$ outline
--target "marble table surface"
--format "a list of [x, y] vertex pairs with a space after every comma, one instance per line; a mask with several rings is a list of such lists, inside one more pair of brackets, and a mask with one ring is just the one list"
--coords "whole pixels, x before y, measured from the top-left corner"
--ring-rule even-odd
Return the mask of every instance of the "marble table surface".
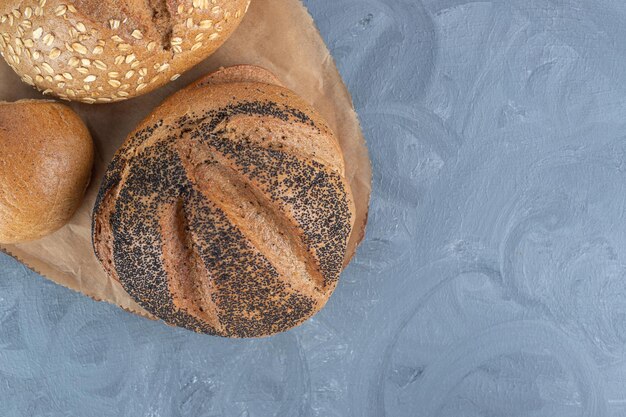
[[254, 417], [510, 416], [626, 416], [626, 14], [626, 2], [619, 0], [308, 0], [308, 5], [353, 95], [370, 149], [375, 174], [368, 236], [325, 310], [300, 328], [266, 340], [234, 341], [198, 335], [145, 320], [52, 284], [6, 256], [0, 255], [0, 416]]

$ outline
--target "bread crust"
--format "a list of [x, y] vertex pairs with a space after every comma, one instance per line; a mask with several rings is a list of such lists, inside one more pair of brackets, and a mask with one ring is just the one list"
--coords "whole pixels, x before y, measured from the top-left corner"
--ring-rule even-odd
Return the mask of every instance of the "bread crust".
[[69, 3], [61, 0], [9, 0], [0, 3], [0, 51], [7, 62], [24, 81], [44, 92], [64, 99], [93, 103], [107, 103], [123, 100], [149, 92], [176, 78], [219, 48], [239, 25], [249, 7], [249, 0], [75, 0]]
[[130, 136], [115, 156], [105, 176], [94, 210], [93, 240], [96, 254], [104, 266], [111, 265], [118, 279], [133, 298], [148, 311], [170, 324], [200, 332], [228, 337], [261, 337], [284, 331], [300, 324], [322, 308], [335, 288], [342, 269], [347, 243], [354, 224], [354, 203], [344, 175], [344, 162], [336, 138], [317, 112], [265, 70], [253, 67], [237, 67], [223, 70], [197, 81], [166, 100]]
[[35, 240], [55, 231], [67, 223], [79, 206], [90, 179], [94, 155], [93, 142], [87, 129], [79, 117], [68, 107], [55, 102], [40, 100], [25, 100], [11, 103], [0, 102], [0, 243], [9, 244]]

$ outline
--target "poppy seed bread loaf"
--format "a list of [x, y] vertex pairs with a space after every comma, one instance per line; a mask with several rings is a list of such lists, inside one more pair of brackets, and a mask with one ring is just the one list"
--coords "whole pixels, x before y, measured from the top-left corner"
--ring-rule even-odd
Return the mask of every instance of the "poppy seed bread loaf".
[[35, 240], [53, 232], [65, 225], [71, 218], [80, 205], [91, 176], [94, 154], [94, 148], [90, 133], [78, 115], [65, 105], [45, 100], [24, 100], [16, 102], [0, 102], [0, 244], [12, 244]]
[[105, 103], [123, 100], [149, 92], [176, 78], [208, 56], [223, 44], [240, 23], [249, 5], [249, 0], [7, 0], [0, 2], [0, 51], [7, 62], [23, 80], [47, 94], [51, 94], [63, 99], [81, 101], [87, 103]]
[[287, 330], [302, 323], [324, 306], [337, 284], [354, 221], [354, 206], [350, 189], [344, 176], [343, 156], [333, 133], [317, 112], [265, 70], [254, 67], [234, 67], [212, 74], [168, 98], [129, 137], [116, 154], [105, 175], [94, 210], [93, 241], [96, 254], [106, 271], [147, 311], [170, 324], [209, 334], [227, 337], [262, 337]]

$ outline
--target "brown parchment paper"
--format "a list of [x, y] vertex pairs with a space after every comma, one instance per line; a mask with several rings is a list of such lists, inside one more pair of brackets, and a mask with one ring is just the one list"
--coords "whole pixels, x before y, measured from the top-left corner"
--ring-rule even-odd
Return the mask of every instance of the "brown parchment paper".
[[[92, 181], [82, 205], [69, 224], [55, 233], [39, 241], [24, 244], [0, 246], [0, 250], [6, 252], [37, 272], [59, 284], [82, 293], [96, 300], [109, 302], [140, 315], [151, 316], [129, 297], [119, 283], [107, 277], [93, 254], [91, 240], [91, 213], [103, 174], [114, 153], [129, 133], [166, 97], [194, 80], [223, 66], [250, 64], [262, 66], [274, 72], [285, 85], [301, 95], [320, 111], [337, 134], [346, 160], [347, 175], [355, 197], [357, 218], [355, 229], [349, 247], [348, 260], [352, 257], [357, 245], [363, 237], [371, 188], [371, 170], [367, 150], [349, 94], [323, 41], [311, 17], [299, 0], [252, 0], [252, 5], [240, 27], [229, 41], [216, 53], [177, 80], [150, 94], [124, 102], [108, 105], [89, 105], [74, 103], [69, 104], [83, 119], [91, 131], [96, 147], [96, 159]], [[0, 100], [11, 101], [27, 98], [45, 98], [41, 94], [22, 82], [4, 62], [0, 59]]]

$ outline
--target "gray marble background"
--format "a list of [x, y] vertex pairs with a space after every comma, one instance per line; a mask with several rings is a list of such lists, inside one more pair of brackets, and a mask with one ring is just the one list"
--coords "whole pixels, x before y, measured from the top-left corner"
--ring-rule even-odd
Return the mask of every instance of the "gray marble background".
[[294, 331], [265, 340], [233, 341], [197, 335], [138, 318], [109, 305], [98, 303], [48, 282], [7, 257], [0, 256], [0, 416], [252, 417], [511, 416], [626, 416], [626, 2], [619, 0], [308, 0], [310, 8], [353, 95], [369, 143], [374, 169], [374, 187], [368, 236], [325, 311]]

